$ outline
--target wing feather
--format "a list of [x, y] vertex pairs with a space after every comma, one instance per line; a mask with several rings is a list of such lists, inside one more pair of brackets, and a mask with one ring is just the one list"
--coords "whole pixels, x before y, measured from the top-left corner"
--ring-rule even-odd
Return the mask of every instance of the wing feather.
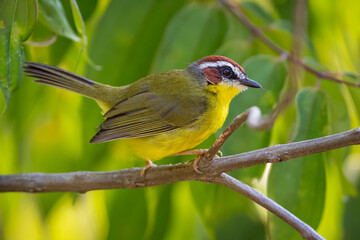
[[[139, 81], [134, 83], [139, 85], [134, 85], [129, 87], [128, 92], [123, 95], [123, 98], [104, 115], [106, 119], [99, 127], [98, 133], [92, 138], [90, 142], [95, 143], [104, 142], [121, 138], [135, 138], [151, 136], [173, 130], [178, 128], [190, 126], [196, 123], [200, 115], [204, 112], [206, 105], [206, 98], [201, 97], [197, 94], [180, 95], [172, 90], [165, 92], [163, 89], [156, 91], [159, 87], [153, 89], [150, 83], [160, 86], [167, 83], [161, 80], [167, 80], [162, 75], [158, 75], [156, 81], [143, 82]], [[177, 85], [181, 88], [181, 82]], [[184, 90], [189, 91], [189, 89], [182, 89]]]

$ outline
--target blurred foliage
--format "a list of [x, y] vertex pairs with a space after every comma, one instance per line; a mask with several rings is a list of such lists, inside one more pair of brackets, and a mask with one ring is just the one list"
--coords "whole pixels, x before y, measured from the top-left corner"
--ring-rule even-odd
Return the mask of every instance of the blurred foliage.
[[[291, 68], [288, 63], [253, 36], [238, 20], [216, 1], [169, 0], [99, 0], [0, 0], [0, 7], [0, 114], [0, 174], [32, 172], [106, 171], [145, 165], [133, 155], [121, 141], [95, 145], [87, 143], [102, 120], [98, 107], [90, 100], [69, 92], [35, 84], [28, 77], [23, 80], [22, 65], [24, 60], [52, 64], [106, 84], [125, 85], [154, 72], [186, 67], [190, 63], [206, 55], [217, 54], [228, 56], [241, 64], [250, 77], [264, 86], [262, 90], [251, 89], [237, 96], [231, 104], [227, 124], [237, 115], [253, 105], [259, 106], [265, 115], [271, 113], [288, 89]], [[145, 189], [96, 191], [82, 195], [66, 193], [50, 193], [34, 195], [19, 193], [5, 193], [0, 195], [0, 239], [281, 239], [300, 239], [300, 235], [283, 222], [244, 197], [224, 187], [205, 183], [185, 182]], [[265, 193], [309, 224], [327, 239], [359, 239], [360, 213], [360, 148], [356, 146], [305, 157], [274, 165], [265, 170], [265, 165], [234, 171], [232, 174]], [[324, 80], [320, 81], [312, 74], [300, 70], [298, 77], [296, 100], [280, 114], [272, 129], [258, 132], [244, 126], [233, 135], [222, 149], [225, 156], [273, 145], [313, 138], [343, 131], [359, 126], [360, 90]], [[346, 81], [359, 81], [360, 65], [360, 29], [357, 25], [360, 6], [358, 1], [317, 0], [308, 2], [307, 23], [302, 52], [303, 60], [316, 69], [342, 73]], [[272, 1], [252, 0], [239, 3], [244, 12], [274, 42], [289, 51], [293, 45], [293, 21], [295, 0]], [[165, 164], [192, 159], [188, 157], [166, 157], [157, 164]], [[208, 148], [216, 137], [212, 136], [199, 147]]]

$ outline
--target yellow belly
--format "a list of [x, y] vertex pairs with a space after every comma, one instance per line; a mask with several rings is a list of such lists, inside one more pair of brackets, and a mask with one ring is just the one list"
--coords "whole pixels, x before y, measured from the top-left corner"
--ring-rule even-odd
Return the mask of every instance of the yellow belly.
[[220, 118], [215, 118], [210, 121], [202, 121], [195, 125], [191, 127], [185, 128], [180, 128], [164, 133], [153, 136], [141, 138], [127, 139], [135, 154], [143, 159], [157, 160], [170, 155], [193, 148], [205, 140], [218, 129], [221, 127], [225, 119], [226, 115], [225, 116], [222, 112], [219, 117]]
[[211, 102], [209, 110], [201, 116], [196, 124], [190, 127], [180, 128], [167, 132], [153, 136], [141, 138], [127, 139], [126, 140], [133, 149], [134, 153], [138, 156], [143, 159], [158, 160], [164, 157], [168, 156], [193, 148], [208, 138], [212, 134], [216, 132], [223, 124], [228, 114], [229, 106], [230, 102], [234, 96], [240, 92], [240, 89], [236, 87], [213, 85], [209, 85], [209, 90], [216, 93], [216, 98]]

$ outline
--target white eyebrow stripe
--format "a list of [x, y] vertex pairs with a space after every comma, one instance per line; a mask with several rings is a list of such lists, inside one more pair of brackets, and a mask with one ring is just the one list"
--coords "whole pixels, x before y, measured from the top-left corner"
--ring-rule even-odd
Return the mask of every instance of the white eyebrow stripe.
[[205, 62], [199, 65], [199, 68], [202, 70], [209, 67], [217, 67], [226, 66], [230, 67], [237, 76], [241, 79], [242, 79], [246, 78], [245, 74], [238, 68], [233, 65], [230, 63], [226, 61], [218, 61], [214, 62]]

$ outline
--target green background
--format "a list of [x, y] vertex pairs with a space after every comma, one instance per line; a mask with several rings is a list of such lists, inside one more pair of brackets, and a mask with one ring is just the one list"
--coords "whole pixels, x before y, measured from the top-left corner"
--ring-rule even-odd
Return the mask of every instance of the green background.
[[[164, 0], [100, 0], [0, 0], [0, 75], [1, 79], [0, 112], [0, 174], [39, 172], [105, 171], [144, 166], [144, 162], [132, 155], [121, 141], [99, 144], [88, 143], [102, 120], [101, 112], [94, 102], [70, 92], [33, 83], [30, 78], [23, 78], [22, 67], [24, 60], [51, 64], [106, 84], [125, 85], [149, 74], [183, 67], [207, 55], [216, 54], [227, 56], [241, 64], [249, 76], [261, 84], [263, 89], [250, 89], [232, 100], [226, 125], [238, 114], [255, 105], [259, 106], [264, 115], [271, 114], [289, 89], [293, 75], [289, 63], [253, 36], [226, 8], [216, 1]], [[0, 193], [0, 239], [277, 239], [302, 239], [296, 231], [243, 196], [222, 186], [193, 182], [184, 182], [144, 189], [95, 191], [84, 194], [60, 193], [27, 194], [23, 193]], [[354, 146], [292, 160], [269, 167], [259, 166], [235, 171], [230, 174], [249, 184], [267, 195], [310, 225], [327, 239], [360, 239], [360, 147]], [[270, 130], [256, 131], [244, 126], [235, 132], [222, 148], [224, 155], [230, 155], [274, 145], [315, 138], [359, 127], [360, 89], [322, 80], [300, 68], [297, 75], [296, 94], [288, 107], [283, 110]], [[306, 3], [304, 34], [300, 40], [302, 44], [301, 56], [304, 61], [319, 71], [337, 72], [340, 79], [359, 83], [360, 61], [360, 32], [359, 23], [360, 3], [354, 0], [317, 0]], [[293, 51], [295, 1], [267, 1], [241, 1], [238, 5], [255, 24], [274, 42], [288, 51]], [[166, 158], [155, 163], [162, 165], [193, 159], [188, 156]], [[207, 149], [215, 139], [215, 134], [199, 146]]]

